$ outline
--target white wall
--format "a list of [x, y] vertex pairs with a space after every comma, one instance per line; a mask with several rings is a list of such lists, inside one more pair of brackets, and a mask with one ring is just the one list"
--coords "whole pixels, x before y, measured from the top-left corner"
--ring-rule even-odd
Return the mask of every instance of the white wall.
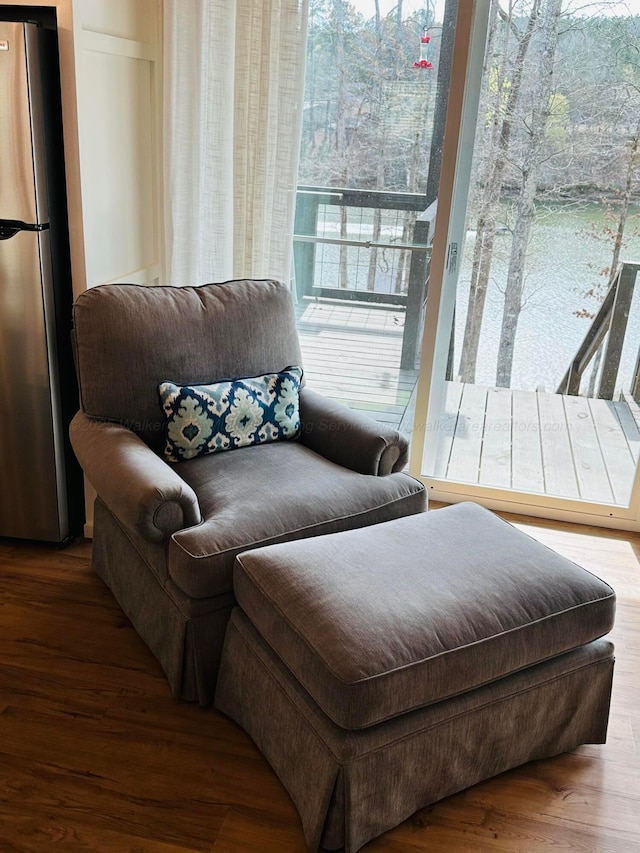
[[74, 33], [82, 205], [87, 287], [109, 282], [153, 283], [161, 277], [161, 220], [159, 199], [161, 74], [161, 0], [74, 0]]

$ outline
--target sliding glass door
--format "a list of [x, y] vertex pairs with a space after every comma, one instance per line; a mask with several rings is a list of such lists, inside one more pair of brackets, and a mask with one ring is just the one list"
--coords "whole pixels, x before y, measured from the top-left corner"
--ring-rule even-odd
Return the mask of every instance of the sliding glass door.
[[637, 471], [640, 445], [640, 287], [635, 288], [640, 259], [637, 197], [640, 71], [633, 47], [640, 33], [639, 17], [621, 14], [617, 3], [599, 4], [599, 14], [562, 0], [516, 0], [508, 4], [480, 0], [459, 4], [430, 273], [412, 445], [411, 471], [425, 480], [434, 496], [446, 500], [477, 499], [491, 505], [539, 514], [632, 526], [637, 523], [640, 494]]

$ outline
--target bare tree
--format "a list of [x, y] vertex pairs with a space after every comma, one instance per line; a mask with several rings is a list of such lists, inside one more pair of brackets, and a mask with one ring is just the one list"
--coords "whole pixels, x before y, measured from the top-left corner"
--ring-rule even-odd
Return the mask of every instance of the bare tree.
[[549, 116], [553, 82], [554, 60], [558, 36], [558, 26], [562, 8], [562, 0], [547, 0], [541, 19], [540, 33], [541, 37], [539, 73], [533, 95], [532, 107], [527, 126], [527, 137], [524, 153], [520, 164], [521, 182], [515, 206], [515, 219], [504, 299], [504, 306], [496, 378], [496, 386], [501, 387], [510, 387], [517, 327], [523, 303], [525, 259], [535, 212], [535, 199], [547, 120]]
[[[380, 136], [381, 149], [378, 153], [376, 172], [376, 189], [380, 190], [384, 188], [385, 172], [386, 124], [381, 122], [382, 99], [382, 88], [379, 78], [372, 119], [381, 131]], [[367, 282], [367, 290], [373, 292], [375, 289], [376, 275], [378, 259], [378, 250], [374, 246], [370, 251]], [[379, 0], [375, 0], [375, 21], [376, 49], [375, 58], [377, 63], [381, 52], [383, 40], [382, 22], [380, 12]], [[373, 215], [372, 242], [376, 243], [380, 239], [382, 219], [382, 212], [380, 208], [374, 208]]]
[[[422, 131], [417, 131], [414, 136], [411, 158], [407, 175], [408, 190], [414, 193], [418, 190], [419, 162], [423, 152], [422, 145]], [[401, 250], [395, 279], [395, 292], [400, 295], [404, 289], [404, 282], [411, 255], [410, 250]], [[417, 215], [415, 211], [405, 211], [403, 219], [403, 228], [401, 240], [404, 245], [409, 245], [413, 240]], [[425, 98], [425, 109], [429, 99]]]
[[[498, 225], [498, 217], [503, 180], [509, 157], [509, 149], [514, 119], [522, 85], [526, 57], [539, 14], [541, 0], [534, 0], [524, 29], [520, 31], [514, 20], [515, 4], [510, 2], [507, 14], [502, 10], [498, 1], [492, 2], [488, 46], [485, 62], [484, 76], [488, 86], [492, 76], [490, 67], [495, 42], [498, 16], [506, 26], [499, 61], [495, 69], [493, 85], [487, 95], [487, 108], [492, 121], [486, 137], [478, 172], [479, 191], [481, 195], [476, 224], [476, 237], [472, 267], [470, 290], [461, 357], [460, 372], [463, 381], [473, 383], [475, 378], [481, 327]], [[517, 49], [512, 76], [508, 72], [508, 65], [511, 39], [514, 35], [517, 40]]]
[[[346, 96], [345, 31], [345, 17], [346, 13], [345, 0], [335, 0], [336, 56], [338, 79], [338, 84], [336, 104], [336, 131], [335, 148], [337, 156], [342, 165], [341, 186], [347, 186], [349, 177], [348, 172], [348, 145], [346, 127]], [[339, 287], [348, 288], [348, 251], [346, 245], [341, 245], [339, 252]], [[347, 238], [348, 218], [348, 212], [346, 206], [340, 206], [340, 236], [343, 240]]]
[[609, 270], [608, 287], [610, 287], [616, 275], [623, 243], [624, 235], [628, 219], [635, 181], [635, 176], [639, 163], [640, 121], [639, 121], [630, 140], [626, 171], [625, 183], [621, 198], [617, 224], [613, 244], [612, 258]]

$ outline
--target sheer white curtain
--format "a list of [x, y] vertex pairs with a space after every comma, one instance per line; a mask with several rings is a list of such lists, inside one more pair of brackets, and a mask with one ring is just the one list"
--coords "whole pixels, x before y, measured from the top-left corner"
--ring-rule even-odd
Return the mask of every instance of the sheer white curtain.
[[164, 0], [164, 38], [164, 163], [166, 278], [171, 284], [194, 284], [243, 277], [274, 277], [287, 282], [290, 278], [293, 222], [302, 112], [308, 0]]

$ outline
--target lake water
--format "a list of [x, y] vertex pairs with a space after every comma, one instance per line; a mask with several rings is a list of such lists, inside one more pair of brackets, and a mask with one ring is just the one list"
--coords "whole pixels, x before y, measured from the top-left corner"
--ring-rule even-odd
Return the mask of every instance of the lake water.
[[[525, 306], [520, 316], [516, 339], [511, 387], [529, 390], [542, 386], [548, 391], [555, 392], [592, 321], [575, 316], [575, 311], [584, 308], [594, 313], [598, 303], [582, 295], [589, 289], [606, 281], [598, 272], [610, 263], [612, 246], [593, 237], [594, 230], [603, 231], [605, 223], [602, 206], [590, 204], [577, 209], [572, 205], [558, 205], [539, 209], [533, 229], [526, 264]], [[507, 234], [497, 238], [482, 328], [476, 376], [476, 383], [493, 386], [495, 379], [510, 239]], [[640, 284], [637, 285], [631, 310], [618, 380], [620, 388], [628, 389], [640, 345]], [[467, 237], [459, 280], [456, 319], [454, 372], [458, 371], [467, 306], [474, 237], [471, 231]], [[635, 207], [627, 225], [627, 236], [620, 260], [640, 263], [640, 207]]]

